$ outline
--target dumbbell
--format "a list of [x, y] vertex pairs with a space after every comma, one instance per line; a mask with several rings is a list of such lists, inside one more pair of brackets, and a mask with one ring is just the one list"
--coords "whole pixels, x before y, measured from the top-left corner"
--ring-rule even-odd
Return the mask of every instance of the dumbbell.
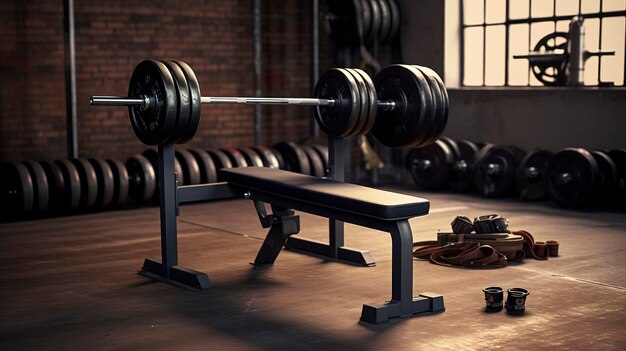
[[316, 85], [314, 98], [201, 97], [198, 83], [194, 73], [188, 65], [180, 61], [144, 60], [135, 67], [129, 83], [128, 97], [92, 96], [89, 102], [93, 105], [111, 105], [128, 106], [131, 124], [137, 137], [146, 145], [185, 143], [195, 135], [199, 124], [201, 104], [261, 104], [314, 106], [316, 118], [321, 130], [333, 137], [343, 137], [364, 135], [371, 131], [380, 142], [391, 147], [415, 147], [424, 146], [434, 142], [443, 131], [447, 123], [448, 97], [445, 86], [439, 76], [429, 68], [409, 65], [392, 65], [381, 70], [373, 80], [360, 69], [336, 68], [323, 73]]
[[524, 151], [512, 145], [510, 146], [485, 146], [480, 152], [473, 166], [474, 180], [476, 188], [481, 194], [487, 197], [495, 197], [502, 196], [512, 191], [514, 186], [515, 173], [522, 159], [525, 155]]
[[547, 170], [553, 159], [554, 155], [552, 152], [545, 150], [538, 149], [529, 153], [522, 159], [515, 175], [516, 190], [521, 200], [539, 200], [547, 196], [546, 179]]
[[441, 139], [428, 146], [420, 148], [414, 148], [409, 151], [406, 158], [406, 166], [413, 178], [416, 184], [422, 188], [428, 190], [435, 190], [443, 188], [448, 182], [450, 178], [455, 160], [455, 154], [447, 143], [443, 142]]
[[619, 187], [619, 171], [617, 165], [608, 154], [602, 151], [595, 151], [591, 152], [582, 148], [567, 148], [557, 153], [552, 163], [548, 169], [547, 185], [549, 194], [552, 200], [563, 207], [580, 207], [593, 204], [600, 205], [607, 205]]

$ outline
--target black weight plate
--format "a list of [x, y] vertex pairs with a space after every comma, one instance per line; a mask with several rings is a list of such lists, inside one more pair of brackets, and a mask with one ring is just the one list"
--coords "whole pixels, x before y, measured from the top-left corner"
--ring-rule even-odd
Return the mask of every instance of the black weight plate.
[[76, 168], [80, 177], [81, 191], [81, 195], [80, 208], [85, 209], [93, 207], [96, 203], [98, 191], [98, 185], [96, 173], [94, 169], [86, 159], [75, 158], [70, 160]]
[[195, 148], [187, 149], [195, 158], [199, 166], [200, 174], [200, 180], [202, 184], [213, 183], [217, 181], [217, 173], [215, 165], [213, 161], [207, 152], [201, 149]]
[[515, 148], [508, 146], [494, 146], [481, 157], [474, 166], [474, 179], [476, 187], [483, 196], [490, 197], [495, 197], [502, 196], [513, 190], [515, 173], [521, 159]]
[[447, 125], [449, 109], [449, 98], [446, 87], [443, 81], [437, 73], [433, 70], [427, 67], [422, 66], [418, 66], [420, 70], [426, 75], [430, 77], [435, 80], [439, 88], [439, 92], [441, 95], [441, 107], [440, 112], [437, 116], [436, 121], [437, 127], [434, 134], [438, 137], [443, 133]]
[[357, 28], [357, 10], [355, 6], [355, 1], [351, 0], [345, 0], [343, 1], [332, 1], [328, 2], [328, 14], [327, 19], [330, 30], [329, 34], [334, 44], [338, 47], [354, 47], [360, 45], [359, 34]]
[[462, 140], [455, 143], [459, 152], [459, 156], [455, 162], [449, 185], [452, 190], [460, 192], [468, 191], [473, 186], [474, 182], [473, 178], [472, 167], [475, 161], [477, 153], [479, 152], [479, 148], [472, 141]]
[[457, 142], [452, 139], [448, 137], [442, 136], [440, 136], [439, 139], [440, 140], [448, 146], [451, 150], [454, 156], [455, 162], [461, 158], [461, 152], [457, 143]]
[[316, 84], [314, 92], [314, 96], [320, 99], [333, 99], [335, 103], [331, 106], [319, 106], [315, 107], [315, 115], [321, 130], [330, 136], [341, 137], [348, 136], [354, 129], [359, 117], [361, 103], [359, 96], [359, 89], [355, 80], [349, 73], [341, 69], [334, 68], [327, 71], [321, 76]]
[[199, 84], [196, 75], [187, 63], [180, 61], [172, 61], [175, 63], [182, 69], [189, 87], [190, 97], [190, 117], [188, 127], [179, 143], [186, 143], [194, 137], [198, 129], [201, 115], [201, 93]]
[[273, 147], [269, 147], [270, 152], [272, 152], [276, 158], [279, 164], [279, 169], [285, 170], [287, 169], [286, 162], [283, 157], [281, 153], [276, 149]]
[[396, 0], [387, 0], [390, 8], [391, 19], [390, 32], [388, 37], [386, 41], [392, 41], [398, 34], [400, 29], [401, 23], [401, 15], [399, 5]]
[[372, 10], [370, 4], [368, 0], [355, 0], [360, 3], [361, 11], [361, 18], [362, 30], [363, 30], [362, 34], [362, 38], [363, 42], [368, 42], [371, 35], [372, 29]]
[[516, 184], [516, 190], [522, 200], [540, 200], [547, 196], [546, 182], [545, 182], [547, 170], [555, 155], [551, 152], [546, 150], [535, 150], [535, 151], [528, 153], [522, 160], [516, 172], [515, 180]]
[[65, 191], [67, 202], [65, 208], [70, 209], [74, 209], [80, 207], [80, 201], [82, 197], [81, 192], [81, 188], [82, 189], [80, 176], [78, 171], [74, 164], [68, 160], [58, 160], [54, 162], [60, 169], [63, 175], [64, 182], [65, 186]]
[[209, 154], [213, 161], [217, 170], [221, 169], [222, 168], [231, 168], [235, 167], [228, 156], [222, 151], [217, 149], [210, 149], [212, 150], [207, 150], [208, 155]]
[[54, 162], [44, 161], [40, 161], [39, 163], [44, 171], [48, 182], [49, 195], [48, 212], [57, 213], [67, 208], [68, 199], [65, 190], [65, 182], [61, 170]]
[[27, 168], [22, 163], [14, 162], [5, 162], [0, 165], [0, 176], [2, 177], [0, 181], [0, 203], [1, 215], [8, 220], [14, 219], [13, 216], [20, 215], [32, 211], [34, 203], [34, 198], [35, 194], [33, 181]]
[[120, 160], [114, 159], [107, 159], [106, 161], [111, 169], [113, 175], [114, 183], [114, 190], [112, 202], [112, 206], [123, 204], [127, 202], [129, 191], [129, 176], [125, 165]]
[[26, 167], [30, 174], [33, 185], [34, 196], [33, 201], [33, 211], [44, 212], [48, 208], [49, 198], [49, 187], [47, 178], [45, 172], [39, 163], [34, 161], [30, 161], [22, 161], [22, 164]]
[[261, 157], [264, 167], [279, 169], [280, 168], [280, 164], [277, 157], [269, 148], [262, 146], [251, 146], [250, 148], [253, 150]]
[[426, 72], [426, 69], [420, 66], [412, 66], [423, 74], [428, 84], [431, 95], [432, 102], [429, 125], [430, 125], [429, 131], [430, 139], [424, 143], [430, 144], [437, 140], [441, 134], [440, 132], [441, 116], [443, 112], [445, 102], [444, 97], [435, 78]]
[[200, 167], [193, 154], [186, 150], [175, 150], [175, 155], [176, 159], [180, 164], [182, 169], [183, 179], [184, 184], [189, 185], [201, 184]]
[[306, 154], [308, 158], [311, 168], [312, 175], [316, 177], [324, 177], [326, 172], [325, 171], [324, 163], [317, 151], [310, 146], [304, 145], [300, 147]]
[[[352, 71], [357, 73], [361, 78], [365, 85], [365, 90], [367, 94], [367, 99], [362, 101], [367, 101], [367, 109], [364, 122], [362, 126], [356, 134], [358, 136], [367, 134], [371, 129], [375, 123], [378, 109], [377, 104], [377, 97], [375, 87], [373, 82], [368, 74], [362, 70], [358, 69], [352, 69]], [[365, 106], [365, 102], [363, 102], [363, 106]]]
[[381, 10], [381, 23], [380, 30], [378, 34], [379, 41], [382, 42], [387, 38], [391, 29], [391, 16], [390, 9], [389, 5], [386, 0], [378, 0], [378, 3]]
[[547, 176], [547, 182], [548, 193], [553, 201], [562, 206], [567, 207], [579, 207], [590, 203], [599, 184], [600, 172], [599, 166], [593, 156], [587, 150], [580, 148], [568, 148], [555, 154], [553, 161], [548, 169]]
[[325, 172], [324, 171], [325, 176], [328, 176], [329, 164], [329, 153], [328, 146], [325, 145], [313, 144], [310, 146], [318, 153], [322, 160], [324, 165], [324, 168]]
[[626, 203], [626, 150], [622, 149], [615, 149], [608, 152], [609, 155], [613, 161], [616, 165], [618, 170], [617, 191], [618, 202], [622, 203]]
[[139, 140], [145, 144], [150, 145], [162, 144], [167, 143], [171, 136], [172, 132], [176, 126], [178, 106], [177, 105], [177, 96], [173, 78], [168, 69], [161, 62], [154, 60], [144, 60], [137, 65], [134, 70], [131, 77], [129, 87], [129, 97], [139, 97], [146, 96], [150, 97], [150, 103], [148, 108], [144, 109], [140, 106], [129, 106], [129, 114], [132, 127]]
[[[157, 185], [159, 178], [158, 158], [158, 154], [157, 150], [153, 149], [147, 149], [141, 154], [149, 160], [154, 170], [156, 177]], [[178, 159], [174, 158], [174, 168], [176, 180], [178, 186], [185, 185], [184, 181], [185, 177], [184, 172], [180, 163]], [[158, 186], [153, 197], [155, 200], [158, 199]]]
[[358, 108], [359, 112], [357, 122], [354, 127], [354, 129], [350, 132], [349, 136], [356, 136], [360, 135], [361, 131], [367, 120], [369, 111], [369, 95], [366, 84], [361, 75], [350, 68], [343, 68], [344, 71], [348, 72], [354, 79], [357, 84], [358, 88], [359, 100], [360, 103]]
[[602, 201], [606, 204], [613, 201], [616, 192], [618, 188], [618, 170], [617, 166], [606, 152], [599, 151], [590, 152], [598, 164], [600, 171], [602, 185], [597, 191], [597, 199]]
[[453, 152], [447, 144], [439, 140], [434, 143], [423, 148], [412, 148], [408, 153], [406, 159], [406, 165], [412, 176], [416, 184], [422, 188], [428, 190], [435, 190], [443, 188], [447, 184], [451, 174], [453, 165], [455, 160]]
[[155, 193], [157, 187], [156, 174], [155, 170], [149, 160], [142, 155], [137, 154], [132, 156], [126, 161], [125, 168], [127, 169], [129, 182], [129, 195], [132, 200], [138, 203], [143, 203], [149, 201]]
[[311, 173], [311, 169], [309, 161], [307, 156], [300, 146], [293, 142], [279, 142], [273, 146], [281, 155], [285, 163], [285, 169], [289, 171], [310, 175]]
[[169, 71], [173, 78], [177, 99], [177, 122], [175, 128], [171, 131], [171, 135], [167, 142], [170, 144], [179, 143], [185, 135], [189, 126], [190, 118], [191, 99], [190, 97], [189, 86], [186, 78], [180, 67], [175, 63], [171, 61], [161, 61]]
[[429, 132], [433, 127], [430, 123], [429, 116], [429, 110], [432, 106], [432, 97], [425, 78], [418, 70], [405, 65], [391, 65], [380, 71], [374, 78], [378, 100], [390, 100], [395, 102], [395, 107], [391, 112], [379, 109], [372, 132], [377, 139], [383, 144], [390, 147], [415, 147], [426, 146], [431, 136]]
[[238, 149], [244, 157], [245, 158], [248, 165], [256, 167], [264, 167], [264, 163], [262, 159], [256, 151], [255, 151], [251, 148], [247, 147], [243, 147]]
[[248, 167], [249, 165], [245, 158], [239, 150], [232, 148], [228, 149], [220, 149], [229, 159], [235, 168], [236, 167]]
[[113, 200], [115, 189], [115, 182], [113, 172], [107, 162], [103, 159], [92, 158], [88, 160], [92, 166], [96, 174], [97, 180], [97, 197], [95, 205], [97, 207], [106, 207], [110, 205]]
[[371, 42], [377, 37], [381, 27], [382, 22], [381, 9], [378, 0], [364, 0], [370, 4], [372, 15], [372, 27], [371, 31], [366, 40], [367, 43]]

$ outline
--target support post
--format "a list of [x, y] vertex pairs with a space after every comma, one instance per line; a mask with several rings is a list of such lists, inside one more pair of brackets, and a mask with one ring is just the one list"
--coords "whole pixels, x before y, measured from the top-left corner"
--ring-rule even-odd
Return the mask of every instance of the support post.
[[[253, 9], [253, 40], [254, 62], [254, 72], [255, 96], [260, 97], [262, 96], [262, 26], [261, 16], [262, 0], [254, 0]], [[262, 121], [262, 105], [255, 105], [254, 110], [254, 139], [255, 145], [262, 145], [262, 131], [261, 127]]]
[[[309, 54], [310, 58], [309, 65], [309, 72], [311, 91], [311, 96], [314, 96], [315, 86], [319, 78], [319, 0], [309, 0]], [[311, 109], [310, 115], [309, 136], [316, 137], [319, 135], [319, 126], [318, 126], [315, 118], [313, 109]]]
[[65, 69], [66, 113], [66, 128], [67, 154], [69, 158], [78, 158], [77, 126], [76, 97], [76, 85], [75, 78], [76, 74], [75, 63], [75, 37], [74, 14], [74, 0], [64, 0], [63, 4], [64, 8], [64, 30], [65, 52]]

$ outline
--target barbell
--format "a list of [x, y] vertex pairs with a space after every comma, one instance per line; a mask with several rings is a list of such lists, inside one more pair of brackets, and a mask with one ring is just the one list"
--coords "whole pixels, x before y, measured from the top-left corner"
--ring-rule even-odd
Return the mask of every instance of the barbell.
[[317, 82], [313, 98], [245, 97], [201, 97], [198, 81], [191, 67], [182, 61], [168, 60], [144, 60], [135, 67], [130, 79], [128, 96], [91, 96], [90, 105], [119, 106], [128, 106], [131, 124], [138, 139], [148, 145], [185, 143], [192, 139], [198, 128], [200, 120], [200, 108], [202, 104], [251, 104], [313, 106], [317, 122], [325, 133], [334, 137], [362, 136], [371, 131], [380, 142], [391, 147], [418, 147], [432, 144], [446, 127], [449, 101], [445, 85], [437, 73], [427, 67], [399, 64], [389, 66], [381, 70], [373, 80], [363, 70], [351, 68], [333, 68], [325, 72]]

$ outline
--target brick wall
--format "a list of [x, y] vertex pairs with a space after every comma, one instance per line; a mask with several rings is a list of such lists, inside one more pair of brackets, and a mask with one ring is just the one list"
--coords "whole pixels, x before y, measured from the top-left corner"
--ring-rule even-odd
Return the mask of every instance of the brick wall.
[[[130, 76], [135, 65], [144, 58], [171, 58], [183, 60], [192, 66], [198, 78], [203, 95], [230, 96], [235, 95], [250, 96], [254, 94], [252, 31], [252, 0], [192, 0], [128, 1], [108, 0], [83, 0], [75, 2], [77, 111], [79, 152], [81, 157], [113, 157], [123, 159], [146, 148], [135, 137], [129, 124], [127, 109], [122, 107], [93, 107], [88, 105], [89, 95], [126, 95]], [[0, 87], [0, 160], [41, 159], [66, 158], [66, 128], [63, 13], [63, 0], [8, 0], [0, 2]], [[308, 63], [308, 0], [263, 0], [263, 94], [269, 96], [309, 96]], [[203, 106], [202, 118], [198, 134], [187, 146], [222, 147], [253, 144], [253, 106]], [[308, 136], [310, 109], [298, 107], [263, 106], [263, 144], [272, 144], [281, 140], [300, 140]], [[320, 22], [320, 72], [332, 66], [332, 44]], [[382, 52], [383, 63], [389, 63], [389, 56]], [[320, 1], [320, 11], [325, 11], [326, 1]]]
[[[128, 121], [127, 109], [117, 107], [90, 107], [87, 99], [92, 94], [121, 95], [126, 93], [129, 78], [135, 64], [145, 58], [176, 58], [187, 62], [193, 67], [200, 83], [203, 95], [253, 95], [252, 1], [187, 0], [182, 7], [181, 1], [75, 1], [78, 135], [80, 157], [104, 156], [124, 158], [145, 148], [134, 136]], [[61, 158], [66, 156], [63, 18], [62, 0], [21, 1], [10, 0], [0, 3], [0, 53], [3, 59], [0, 63], [0, 160]], [[264, 93], [271, 96], [294, 95], [308, 96], [308, 10], [305, 1], [264, 0], [263, 12], [263, 71]], [[204, 106], [199, 132], [189, 146], [235, 146], [253, 143], [253, 106]], [[263, 135], [266, 145], [284, 139], [301, 139], [307, 136], [309, 110], [300, 108], [264, 107]], [[322, 32], [322, 68], [330, 66], [330, 51], [327, 36]]]

